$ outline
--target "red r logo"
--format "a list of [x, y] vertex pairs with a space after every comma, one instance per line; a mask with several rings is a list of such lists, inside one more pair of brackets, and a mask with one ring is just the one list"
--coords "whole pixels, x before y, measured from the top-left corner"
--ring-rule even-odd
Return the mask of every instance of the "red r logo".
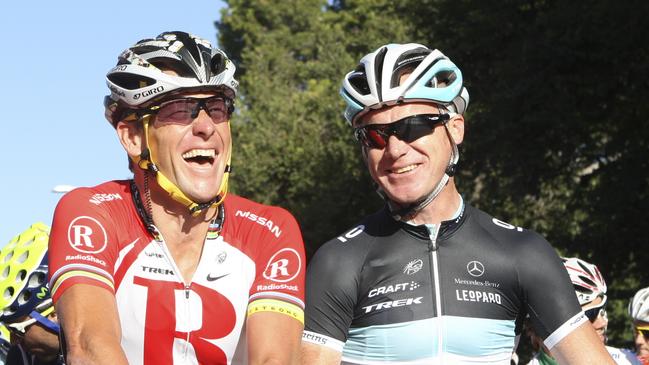
[[275, 253], [270, 259], [267, 264], [265, 271], [263, 272], [263, 276], [267, 279], [277, 282], [287, 282], [292, 280], [300, 273], [301, 267], [301, 261], [300, 256], [297, 251], [291, 248], [284, 248]]
[[[233, 305], [226, 297], [215, 291], [195, 283], [191, 283], [191, 290], [201, 299], [202, 315], [202, 323], [200, 328], [192, 329], [189, 333], [178, 331], [176, 324], [176, 313], [175, 292], [185, 290], [181, 283], [161, 281], [156, 281], [135, 276], [134, 283], [142, 286], [147, 287], [147, 301], [144, 342], [144, 365], [173, 364], [173, 346], [175, 338], [189, 341], [193, 347], [199, 364], [204, 365], [218, 365], [227, 363], [227, 358], [223, 350], [217, 346], [207, 341], [225, 337], [235, 328], [236, 316]], [[184, 292], [181, 297], [185, 297]]]
[[82, 253], [94, 254], [102, 252], [106, 247], [108, 239], [106, 231], [99, 221], [94, 218], [86, 216], [79, 216], [70, 222], [68, 229], [68, 241], [73, 249]]

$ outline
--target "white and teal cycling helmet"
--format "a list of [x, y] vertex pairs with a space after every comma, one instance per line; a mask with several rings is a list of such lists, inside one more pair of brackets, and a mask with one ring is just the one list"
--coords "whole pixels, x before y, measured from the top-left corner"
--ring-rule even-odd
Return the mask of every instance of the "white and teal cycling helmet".
[[634, 296], [630, 302], [628, 308], [628, 312], [633, 321], [649, 322], [649, 287], [645, 287], [647, 288], [640, 289]]
[[582, 306], [592, 302], [598, 297], [606, 298], [607, 287], [606, 283], [598, 268], [594, 265], [578, 258], [573, 257], [571, 258], [562, 258], [565, 267], [569, 275], [579, 302]]
[[[447, 57], [440, 51], [436, 49], [432, 50], [420, 44], [409, 43], [407, 44], [388, 44], [363, 57], [356, 69], [348, 73], [344, 78], [340, 92], [347, 105], [344, 114], [347, 121], [352, 125], [361, 116], [371, 110], [395, 104], [419, 101], [429, 102], [444, 105], [449, 111], [463, 115], [469, 105], [469, 95], [467, 90], [463, 85], [463, 78], [460, 69]], [[406, 71], [411, 74], [401, 83], [400, 78]]]

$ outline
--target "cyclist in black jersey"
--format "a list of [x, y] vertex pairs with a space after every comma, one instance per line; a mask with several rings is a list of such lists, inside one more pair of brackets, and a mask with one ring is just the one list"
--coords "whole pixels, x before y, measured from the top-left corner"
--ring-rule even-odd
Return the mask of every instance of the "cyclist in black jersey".
[[347, 105], [345, 116], [361, 146], [363, 157], [382, 197], [386, 200], [386, 207], [322, 246], [311, 260], [307, 273], [306, 318], [303, 340], [303, 364], [509, 364], [521, 332], [523, 319], [529, 315], [533, 327], [560, 362], [574, 364], [613, 364], [580, 308], [561, 260], [544, 238], [533, 232], [496, 219], [466, 203], [456, 189], [453, 177], [459, 156], [457, 145], [462, 142], [464, 134], [464, 113], [470, 100], [460, 70], [442, 52], [417, 44], [388, 44], [365, 56], [358, 67], [344, 77], [341, 94]]
[[59, 328], [53, 306], [47, 281], [48, 263], [48, 248], [49, 228], [42, 223], [36, 223], [14, 238], [0, 252], [0, 274], [0, 320], [10, 332], [10, 344], [2, 352], [3, 357], [0, 362], [5, 365], [58, 365], [63, 364], [59, 343]]

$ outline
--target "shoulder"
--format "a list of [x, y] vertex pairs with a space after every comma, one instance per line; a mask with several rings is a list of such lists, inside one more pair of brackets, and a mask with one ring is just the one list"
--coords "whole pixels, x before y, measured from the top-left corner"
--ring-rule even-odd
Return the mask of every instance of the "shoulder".
[[398, 230], [398, 225], [382, 210], [371, 215], [367, 216], [358, 223], [353, 225], [335, 237], [324, 243], [316, 252], [310, 262], [310, 266], [326, 268], [337, 273], [342, 273], [345, 267], [352, 267], [360, 270], [365, 259], [370, 251], [375, 247], [377, 240], [384, 237], [388, 237]]
[[295, 223], [296, 221], [293, 215], [287, 210], [281, 207], [259, 203], [253, 201], [233, 194], [228, 194], [225, 201], [226, 215], [238, 222], [244, 222], [248, 221], [263, 225], [269, 222], [281, 222]]
[[129, 202], [131, 198], [129, 183], [128, 181], [123, 180], [121, 181], [111, 181], [92, 187], [82, 187], [76, 188], [63, 196], [59, 202], [57, 208], [72, 208], [82, 206], [100, 206], [104, 203], [109, 202], [117, 202], [124, 201]]
[[471, 206], [467, 206], [467, 212], [469, 221], [468, 224], [473, 230], [480, 230], [481, 235], [486, 238], [490, 238], [504, 246], [509, 250], [526, 252], [526, 256], [530, 256], [533, 252], [553, 250], [550, 244], [543, 236], [532, 230], [512, 224], [502, 219], [493, 216], [477, 208]]

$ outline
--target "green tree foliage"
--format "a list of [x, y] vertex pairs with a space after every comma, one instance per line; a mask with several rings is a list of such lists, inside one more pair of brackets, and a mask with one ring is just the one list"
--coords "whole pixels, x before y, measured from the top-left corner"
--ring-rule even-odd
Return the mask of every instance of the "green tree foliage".
[[564, 256], [577, 256], [598, 264], [608, 281], [612, 300], [610, 330], [612, 344], [627, 344], [630, 336], [623, 309], [636, 288], [649, 285], [649, 271], [642, 266], [649, 261], [649, 232], [645, 228], [649, 198], [649, 107], [648, 26], [649, 2], [638, 0], [614, 3], [604, 0], [579, 2], [543, 0], [514, 1], [422, 0], [387, 1], [383, 0], [311, 0], [277, 1], [229, 0], [218, 25], [220, 43], [238, 64], [242, 91], [233, 125], [235, 139], [233, 189], [244, 196], [289, 208], [300, 221], [310, 253], [319, 245], [382, 204], [373, 190], [358, 150], [341, 115], [344, 106], [337, 93], [343, 74], [353, 69], [361, 56], [387, 42], [418, 42], [440, 49], [461, 67], [471, 96], [458, 182], [463, 193], [475, 205], [510, 222], [534, 229], [545, 235]]
[[350, 19], [340, 19], [335, 11], [326, 11], [329, 5], [324, 1], [307, 0], [286, 2], [231, 0], [218, 25], [221, 42], [238, 65], [242, 96], [238, 102], [239, 111], [233, 122], [235, 145], [233, 160], [234, 169], [232, 186], [235, 192], [263, 202], [281, 205], [291, 210], [300, 221], [310, 254], [317, 245], [348, 227], [365, 213], [378, 207], [380, 203], [373, 192], [356, 146], [351, 142], [351, 134], [342, 117], [343, 104], [338, 95], [339, 81], [342, 77], [341, 73], [356, 62], [357, 54], [348, 53], [346, 30], [353, 27]]

